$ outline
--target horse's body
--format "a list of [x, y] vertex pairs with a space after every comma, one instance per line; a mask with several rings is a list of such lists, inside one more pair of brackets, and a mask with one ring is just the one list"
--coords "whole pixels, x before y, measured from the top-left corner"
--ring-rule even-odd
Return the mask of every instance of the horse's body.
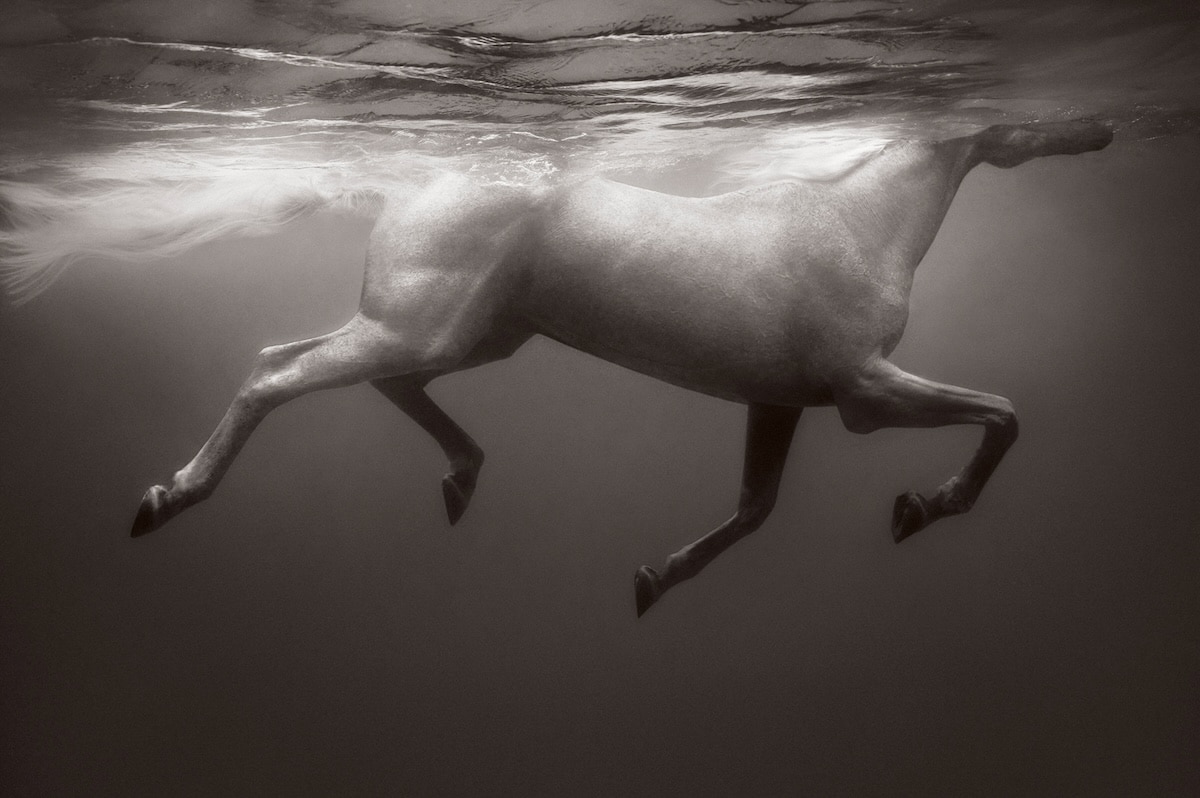
[[1035, 156], [1099, 150], [1112, 139], [1106, 126], [1077, 122], [1020, 127], [998, 126], [969, 137], [934, 143], [898, 142], [838, 181], [784, 183], [703, 199], [675, 197], [598, 179], [539, 190], [477, 185], [458, 175], [435, 181], [413, 196], [387, 202], [370, 238], [360, 311], [345, 327], [327, 336], [266, 349], [211, 439], [170, 485], [148, 490], [134, 525], [134, 535], [150, 531], [211, 492], [257, 423], [273, 408], [305, 392], [369, 380], [440, 442], [452, 466], [442, 485], [451, 524], [462, 514], [474, 488], [483, 453], [428, 397], [423, 386], [439, 375], [506, 357], [536, 333], [676, 385], [750, 405], [742, 497], [735, 517], [670, 558], [662, 574], [643, 566], [636, 578], [639, 615], [669, 587], [695, 574], [721, 551], [762, 524], [773, 505], [790, 441], [802, 407], [836, 404], [849, 430], [973, 423], [985, 426], [984, 442], [968, 466], [929, 499], [910, 492], [897, 499], [892, 528], [897, 542], [942, 516], [967, 511], [1016, 435], [1016, 418], [1007, 399], [908, 376], [885, 359], [899, 342], [906, 322], [912, 278], [967, 171], [982, 162], [1011, 167]]
[[[535, 237], [528, 289], [514, 302], [542, 333], [597, 356], [689, 389], [744, 402], [811, 405], [831, 402], [832, 372], [859, 350], [898, 340], [906, 311], [906, 294], [884, 269], [840, 269], [840, 264], [864, 264], [835, 204], [815, 201], [820, 188], [801, 184], [776, 184], [749, 192], [706, 199], [669, 197], [623, 185], [596, 181], [565, 192], [547, 214], [548, 229]], [[864, 300], [853, 318], [839, 313], [830, 293]], [[798, 224], [796, 210], [806, 207], [817, 210]]]

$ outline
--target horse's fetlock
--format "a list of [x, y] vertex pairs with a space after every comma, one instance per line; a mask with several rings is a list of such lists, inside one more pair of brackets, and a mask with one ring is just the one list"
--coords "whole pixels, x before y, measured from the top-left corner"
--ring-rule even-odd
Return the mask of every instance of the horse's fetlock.
[[974, 502], [974, 497], [963, 495], [959, 492], [954, 492], [943, 500], [942, 506], [945, 511], [952, 514], [964, 514], [968, 512], [972, 509]]
[[472, 442], [469, 450], [456, 466], [456, 468], [463, 468], [477, 473], [482, 468], [485, 458], [482, 448]]
[[948, 514], [962, 514], [970, 511], [973, 506], [976, 497], [964, 489], [960, 478], [956, 476], [951, 478], [938, 489], [937, 503], [942, 511]]
[[971, 510], [974, 502], [970, 499], [961, 497], [952, 497], [943, 504], [944, 510], [951, 514], [965, 514]]
[[693, 576], [700, 571], [696, 566], [691, 555], [681, 551], [668, 556], [666, 562], [663, 574], [661, 575], [663, 582], [672, 584]]
[[188, 505], [201, 501], [211, 496], [214, 490], [213, 486], [208, 482], [202, 479], [198, 479], [189, 473], [186, 469], [182, 469], [173, 476], [172, 483], [169, 493], [172, 499]]

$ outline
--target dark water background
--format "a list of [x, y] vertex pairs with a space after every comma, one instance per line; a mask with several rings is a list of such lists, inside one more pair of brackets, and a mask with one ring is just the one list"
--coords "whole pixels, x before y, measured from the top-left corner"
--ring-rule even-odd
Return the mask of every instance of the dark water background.
[[725, 519], [736, 502], [744, 408], [672, 388], [540, 340], [508, 361], [438, 381], [431, 392], [489, 453], [478, 494], [458, 527], [446, 526], [440, 499], [441, 454], [423, 433], [368, 387], [310, 395], [278, 411], [259, 429], [215, 496], [146, 539], [125, 537], [142, 491], [186, 462], [217, 422], [259, 348], [335, 329], [355, 310], [368, 221], [318, 214], [268, 237], [215, 241], [154, 264], [85, 259], [29, 304], [0, 307], [0, 786], [13, 795], [1186, 795], [1200, 791], [1200, 603], [1199, 382], [1200, 213], [1197, 15], [1177, 3], [398, 3], [16, 3], [0, 34], [0, 154], [7, 177], [71, 194], [107, 180], [161, 189], [186, 204], [188, 188], [234, 170], [340, 169], [349, 175], [405, 166], [416, 157], [514, 182], [595, 170], [690, 194], [784, 170], [837, 171], [839, 152], [898, 135], [940, 137], [994, 122], [1096, 116], [1115, 122], [1118, 141], [1104, 152], [971, 173], [917, 277], [908, 332], [893, 360], [915, 373], [1012, 397], [1023, 434], [974, 510], [894, 546], [887, 525], [896, 493], [935, 487], [974, 450], [974, 429], [847, 434], [832, 410], [806, 411], [772, 520], [637, 621], [631, 576]]

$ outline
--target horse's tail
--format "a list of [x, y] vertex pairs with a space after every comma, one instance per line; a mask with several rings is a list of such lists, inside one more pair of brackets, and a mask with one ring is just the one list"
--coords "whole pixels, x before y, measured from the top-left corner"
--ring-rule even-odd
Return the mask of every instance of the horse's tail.
[[234, 235], [263, 235], [323, 207], [373, 215], [382, 207], [386, 193], [377, 188], [356, 187], [353, 180], [317, 170], [230, 170], [204, 179], [131, 179], [127, 177], [76, 178], [54, 182], [0, 181], [0, 279], [15, 303], [25, 302], [50, 285], [67, 268], [82, 260], [96, 258], [145, 261], [165, 259], [209, 240]]

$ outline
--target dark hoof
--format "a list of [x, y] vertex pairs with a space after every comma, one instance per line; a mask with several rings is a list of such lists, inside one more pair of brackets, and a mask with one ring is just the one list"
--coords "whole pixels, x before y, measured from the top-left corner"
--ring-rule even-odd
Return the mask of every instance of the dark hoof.
[[655, 570], [646, 566], [641, 566], [635, 574], [635, 591], [637, 615], [639, 619], [655, 602], [661, 594], [660, 580], [659, 575]]
[[931, 521], [928, 501], [916, 492], [910, 491], [897, 497], [894, 505], [892, 521], [892, 530], [894, 541], [898, 543], [926, 526]]
[[442, 491], [449, 522], [453, 527], [461, 517], [467, 508], [473, 486], [468, 485], [462, 477], [454, 474], [447, 474], [442, 481]]
[[139, 537], [160, 528], [171, 517], [166, 508], [167, 490], [161, 486], [154, 485], [145, 493], [131, 530], [131, 537]]

